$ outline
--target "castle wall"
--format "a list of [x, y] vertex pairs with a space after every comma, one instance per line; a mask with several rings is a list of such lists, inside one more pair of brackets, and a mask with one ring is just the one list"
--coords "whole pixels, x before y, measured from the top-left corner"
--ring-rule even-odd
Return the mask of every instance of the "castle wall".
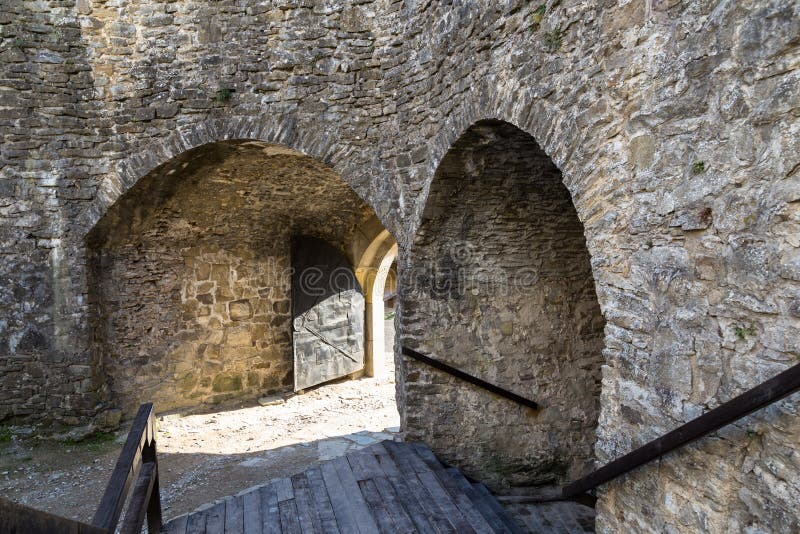
[[[759, 383], [798, 361], [800, 332], [800, 193], [798, 4], [787, 0], [735, 2], [657, 0], [549, 2], [540, 18], [536, 2], [389, 2], [186, 2], [57, 0], [11, 3], [2, 13], [0, 200], [0, 326], [1, 412], [3, 416], [81, 425], [96, 416], [102, 386], [93, 377], [86, 236], [117, 199], [153, 169], [194, 147], [237, 137], [282, 144], [328, 164], [369, 204], [400, 243], [400, 279], [437, 167], [456, 139], [478, 120], [505, 120], [529, 134], [559, 169], [584, 230], [598, 302], [606, 323], [596, 455], [601, 463], [622, 454]], [[798, 526], [797, 399], [790, 398], [605, 487], [600, 493], [598, 524], [600, 531], [788, 531]], [[427, 425], [423, 408], [450, 394], [413, 398], [405, 360], [398, 359], [398, 396], [409, 432]], [[412, 304], [401, 288], [399, 316]]]

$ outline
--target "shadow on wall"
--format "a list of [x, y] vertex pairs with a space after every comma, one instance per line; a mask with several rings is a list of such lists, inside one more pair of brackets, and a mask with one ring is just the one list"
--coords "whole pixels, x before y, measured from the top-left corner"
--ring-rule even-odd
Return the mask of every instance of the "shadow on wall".
[[598, 304], [583, 229], [558, 169], [530, 135], [503, 121], [480, 121], [467, 130], [444, 157], [434, 177], [421, 224], [400, 277], [403, 343], [435, 356], [453, 366], [539, 402], [542, 407], [536, 413], [410, 360], [405, 360], [405, 425], [409, 438], [426, 442], [442, 457], [478, 479], [489, 481], [495, 487], [557, 484], [580, 474], [592, 464], [599, 403], [604, 321]]

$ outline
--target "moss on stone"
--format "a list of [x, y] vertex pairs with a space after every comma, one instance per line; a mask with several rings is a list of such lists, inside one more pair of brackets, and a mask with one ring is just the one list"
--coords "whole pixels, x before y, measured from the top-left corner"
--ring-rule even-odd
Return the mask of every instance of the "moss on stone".
[[234, 373], [221, 373], [214, 378], [212, 385], [212, 390], [215, 392], [225, 392], [238, 391], [242, 389], [243, 383], [241, 375]]

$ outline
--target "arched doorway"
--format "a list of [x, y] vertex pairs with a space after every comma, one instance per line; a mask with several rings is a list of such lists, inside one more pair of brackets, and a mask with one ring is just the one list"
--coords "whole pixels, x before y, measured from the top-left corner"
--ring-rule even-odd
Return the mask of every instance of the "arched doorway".
[[556, 485], [583, 472], [592, 463], [599, 404], [604, 321], [598, 303], [582, 226], [559, 170], [530, 135], [506, 122], [490, 120], [475, 123], [454, 144], [442, 160], [432, 182], [420, 225], [401, 273], [402, 296], [401, 307], [403, 343], [430, 354], [455, 367], [538, 402], [542, 408], [534, 412], [411, 360], [404, 360], [404, 425], [410, 439], [425, 441], [442, 457], [495, 487]]
[[[240, 140], [207, 144], [183, 153], [144, 176], [111, 207], [88, 235], [89, 263], [89, 302], [97, 380], [110, 403], [120, 406], [127, 416], [142, 401], [153, 401], [160, 411], [292, 390], [298, 349], [293, 314], [298, 292], [292, 290], [296, 251], [291, 248], [299, 235], [324, 245], [310, 247], [316, 250], [331, 249], [331, 277], [343, 268], [354, 272], [360, 261], [364, 242], [385, 231], [372, 210], [330, 167], [286, 147], [255, 141]], [[320, 335], [319, 343], [305, 343], [310, 353], [306, 361], [322, 365], [332, 358], [350, 358], [341, 373], [325, 374], [322, 381], [341, 375], [364, 372], [364, 300], [357, 282], [346, 294], [354, 294], [352, 305], [303, 310], [309, 336]]]
[[384, 301], [387, 287], [396, 289], [396, 270], [394, 264], [398, 254], [398, 245], [393, 236], [387, 231], [383, 231], [374, 238], [362, 255], [356, 274], [364, 290], [366, 301], [367, 331], [367, 363], [365, 369], [367, 375], [379, 378], [388, 378], [393, 372], [393, 355], [387, 344], [386, 336], [387, 308]]
[[[377, 271], [372, 290], [372, 304], [370, 312], [372, 316], [372, 341], [373, 364], [375, 371], [374, 377], [387, 378], [394, 374], [393, 349], [394, 334], [393, 323], [393, 302], [396, 291], [396, 270], [394, 266], [398, 253], [398, 245], [395, 243], [382, 259]], [[390, 330], [388, 337], [386, 330]]]

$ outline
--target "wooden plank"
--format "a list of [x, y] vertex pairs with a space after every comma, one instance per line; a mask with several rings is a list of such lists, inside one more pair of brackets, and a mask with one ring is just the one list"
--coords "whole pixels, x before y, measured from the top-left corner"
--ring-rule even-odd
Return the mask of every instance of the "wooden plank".
[[151, 494], [152, 494], [156, 476], [155, 462], [146, 462], [143, 463], [138, 476], [136, 482], [124, 520], [120, 530], [122, 534], [137, 534], [141, 533], [145, 518]]
[[447, 518], [445, 513], [440, 507], [429, 491], [419, 479], [413, 466], [409, 460], [409, 458], [401, 453], [402, 444], [386, 441], [383, 445], [397, 465], [401, 473], [401, 478], [405, 481], [408, 488], [416, 497], [431, 523], [437, 531], [444, 532], [455, 532], [456, 530]]
[[558, 532], [554, 525], [546, 518], [541, 515], [536, 509], [530, 511], [530, 513], [523, 515], [521, 514], [517, 515], [529, 532]]
[[355, 517], [358, 527], [361, 532], [376, 532], [378, 528], [374, 518], [368, 506], [361, 493], [357, 482], [353, 474], [349, 463], [345, 457], [338, 457], [330, 462], [336, 467], [337, 474], [342, 485], [345, 490]]
[[278, 506], [280, 515], [281, 529], [284, 534], [302, 534], [297, 508], [294, 499], [278, 501]]
[[242, 496], [235, 496], [226, 498], [225, 503], [225, 517], [224, 530], [225, 534], [243, 534], [244, 525], [243, 508], [243, 500]]
[[386, 475], [377, 460], [376, 455], [375, 444], [360, 451], [359, 452], [359, 463], [363, 471], [363, 476], [367, 479], [371, 479], [377, 477], [383, 477]]
[[433, 521], [429, 504], [430, 496], [420, 492], [418, 487], [413, 488], [417, 491], [412, 491], [411, 484], [405, 479], [386, 448], [387, 442], [383, 442], [375, 447], [374, 453], [393, 488], [404, 510], [411, 519], [418, 531], [423, 533], [436, 532], [447, 532], [450, 528], [449, 523], [444, 531]]
[[143, 450], [143, 460], [152, 462], [154, 466], [153, 483], [153, 487], [147, 503], [147, 524], [148, 532], [159, 532], [163, 525], [163, 520], [160, 493], [160, 477], [156, 453], [155, 430], [155, 417], [150, 418], [152, 429], [152, 438], [148, 447]]
[[206, 513], [205, 515], [205, 510], [203, 511], [194, 512], [189, 515], [187, 519], [186, 534], [201, 534], [205, 533]]
[[275, 486], [277, 494], [277, 499], [279, 503], [284, 501], [289, 500], [294, 498], [294, 494], [291, 480], [288, 478], [282, 478], [274, 481], [273, 483]]
[[164, 526], [163, 531], [166, 534], [186, 534], [188, 521], [188, 515], [182, 515], [170, 521]]
[[494, 510], [486, 501], [484, 497], [478, 493], [472, 485], [461, 473], [457, 468], [448, 468], [445, 470], [464, 495], [469, 498], [473, 505], [481, 514], [491, 527], [493, 532], [502, 533], [508, 533], [509, 531], [502, 519], [496, 514]]
[[309, 483], [305, 475], [301, 473], [292, 477], [291, 480], [294, 492], [296, 505], [301, 528], [303, 534], [312, 534], [322, 532], [322, 525], [318, 514], [314, 506], [314, 502], [312, 497]]
[[92, 521], [92, 525], [111, 531], [115, 530], [130, 488], [137, 476], [141, 463], [142, 448], [148, 441], [148, 434], [152, 433], [153, 421], [153, 403], [147, 403], [140, 406], [136, 415], [125, 443], [116, 463], [108, 484]]
[[373, 480], [362, 480], [357, 482], [361, 493], [371, 512], [377, 523], [379, 531], [386, 534], [395, 534], [397, 530], [391, 516], [388, 512], [385, 504]]
[[205, 532], [210, 533], [224, 533], [225, 509], [225, 501], [215, 503], [206, 513], [206, 517]]
[[375, 445], [373, 451], [373, 455], [376, 459], [387, 477], [396, 477], [402, 475], [394, 461], [389, 454], [385, 446], [388, 440], [384, 441]]
[[527, 407], [535, 410], [539, 408], [538, 404], [534, 401], [521, 396], [517, 394], [464, 372], [456, 368], [444, 363], [437, 359], [432, 358], [407, 347], [402, 347], [402, 354], [417, 360], [446, 373], [491, 392], [497, 395]]
[[410, 444], [395, 444], [390, 452], [403, 458], [409, 470], [416, 472], [417, 477], [428, 491], [434, 502], [443, 513], [444, 518], [450, 523], [456, 532], [463, 533], [475, 533], [474, 529], [463, 515], [450, 495], [444, 488], [436, 475], [426, 463], [419, 458]]
[[354, 510], [352, 508], [348, 494], [339, 478], [338, 471], [332, 462], [326, 462], [319, 466], [337, 522], [340, 531], [346, 534], [357, 533], [361, 532], [358, 526], [358, 520]]
[[243, 530], [244, 534], [261, 534], [262, 530], [261, 503], [260, 491], [256, 489], [247, 492], [242, 495], [243, 515]]
[[562, 502], [547, 503], [545, 505], [548, 509], [550, 517], [555, 517], [560, 523], [563, 528], [569, 532], [583, 532], [584, 530], [583, 526], [577, 521], [575, 507], [582, 506], [576, 503], [560, 501]]
[[391, 516], [397, 532], [402, 533], [411, 533], [416, 532], [413, 522], [405, 510], [394, 489], [377, 459], [375, 446], [371, 446], [363, 451], [364, 453], [361, 457], [361, 464], [369, 476], [369, 480], [373, 481], [379, 494], [385, 505], [387, 513]]
[[563, 498], [572, 498], [600, 485], [610, 481], [677, 448], [692, 442], [759, 409], [784, 398], [800, 389], [800, 363], [757, 386], [668, 433], [611, 462], [564, 487], [562, 493]]
[[366, 480], [369, 476], [361, 461], [361, 451], [349, 453], [345, 456], [350, 466], [352, 472], [357, 482], [359, 481]]
[[406, 511], [393, 486], [387, 477], [383, 476], [378, 476], [371, 479], [374, 483], [385, 505], [387, 512], [391, 517], [398, 534], [410, 534], [418, 532], [412, 519]]
[[428, 446], [422, 443], [408, 443], [411, 447], [417, 456], [427, 464], [429, 468], [435, 471], [446, 468], [443, 464]]
[[321, 470], [317, 467], [306, 470], [305, 474], [308, 481], [315, 508], [320, 519], [322, 530], [325, 534], [339, 534], [340, 532], [327, 490], [322, 475]]
[[38, 510], [0, 497], [0, 532], [5, 533], [34, 534], [105, 534], [106, 531], [95, 526], [83, 523]]
[[462, 514], [476, 532], [482, 532], [490, 531], [492, 527], [475, 506], [472, 501], [461, 489], [447, 472], [443, 465], [429, 448], [423, 444], [410, 444], [412, 450], [433, 472]]
[[281, 526], [277, 495], [277, 490], [274, 484], [270, 484], [261, 487], [259, 491], [261, 502], [262, 532], [265, 534], [281, 534]]

